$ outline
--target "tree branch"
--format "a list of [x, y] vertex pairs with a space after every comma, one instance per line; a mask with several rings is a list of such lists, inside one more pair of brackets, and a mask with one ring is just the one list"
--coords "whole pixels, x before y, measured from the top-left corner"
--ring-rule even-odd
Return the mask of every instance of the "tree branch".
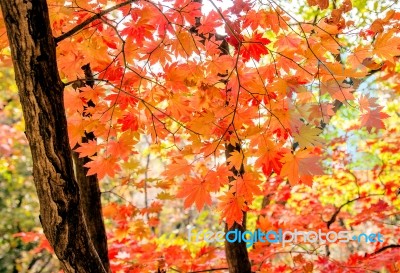
[[382, 196], [382, 194], [369, 194], [371, 195], [364, 196], [360, 196], [351, 200], [348, 201], [339, 206], [331, 217], [328, 221], [323, 221], [327, 224], [327, 228], [331, 228], [330, 227], [336, 220], [337, 215], [339, 214], [342, 208], [351, 203], [364, 198], [368, 198], [374, 196]]
[[194, 271], [188, 272], [191, 273], [197, 273], [206, 272], [217, 271], [222, 270], [226, 270], [229, 268], [224, 267], [222, 268], [213, 268], [204, 270]]
[[75, 27], [58, 37], [55, 37], [54, 40], [56, 45], [61, 41], [73, 35], [94, 21], [101, 18], [103, 16], [108, 13], [127, 5], [136, 1], [138, 0], [128, 0], [128, 1], [121, 3], [102, 11], [94, 15], [86, 20], [80, 24], [75, 26]]
[[[199, 273], [208, 272], [217, 271], [224, 270], [228, 270], [228, 268], [227, 267], [224, 267], [220, 268], [212, 268], [203, 270], [195, 271], [191, 271], [187, 273]], [[171, 267], [170, 269], [176, 272], [182, 272], [176, 269]]]
[[387, 245], [377, 250], [370, 254], [369, 255], [369, 256], [378, 254], [388, 249], [393, 248], [400, 248], [400, 245], [396, 244], [389, 244], [391, 245]]

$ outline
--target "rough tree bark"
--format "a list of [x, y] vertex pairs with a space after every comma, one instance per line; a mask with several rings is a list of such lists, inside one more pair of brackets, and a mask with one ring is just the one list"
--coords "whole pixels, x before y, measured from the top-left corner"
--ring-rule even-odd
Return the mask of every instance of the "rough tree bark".
[[82, 208], [78, 185], [74, 177], [72, 158], [68, 138], [63, 98], [64, 85], [60, 79], [57, 68], [55, 43], [51, 32], [47, 5], [45, 0], [0, 0], [1, 7], [7, 30], [19, 93], [26, 125], [26, 135], [30, 145], [33, 161], [33, 175], [40, 205], [40, 219], [46, 236], [60, 261], [65, 272], [109, 272], [108, 266], [102, 262], [90, 238]]
[[[225, 250], [227, 262], [228, 263], [229, 273], [251, 273], [251, 266], [245, 241], [231, 243], [225, 240]], [[243, 215], [243, 220], [241, 225], [235, 222], [230, 229], [226, 223], [225, 225], [225, 232], [231, 231], [236, 229], [241, 231], [241, 235], [246, 229], [246, 221], [247, 213], [242, 211]], [[234, 145], [230, 144], [226, 144], [225, 151], [226, 159], [228, 159], [233, 152], [236, 151], [241, 152], [241, 148], [239, 144]], [[242, 163], [240, 170], [236, 170], [236, 168], [232, 166], [231, 170], [236, 177], [244, 174], [244, 167]], [[229, 179], [230, 182], [234, 181], [236, 178], [231, 176]]]

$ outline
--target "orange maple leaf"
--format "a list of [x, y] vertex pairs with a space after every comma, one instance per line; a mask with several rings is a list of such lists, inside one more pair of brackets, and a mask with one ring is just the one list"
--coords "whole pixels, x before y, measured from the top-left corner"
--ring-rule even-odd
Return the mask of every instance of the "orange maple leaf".
[[385, 33], [380, 33], [376, 38], [376, 39], [373, 52], [375, 54], [379, 57], [385, 60], [387, 60], [391, 62], [394, 62], [394, 57], [400, 55], [400, 38], [395, 35], [395, 32], [396, 31], [392, 30]]
[[225, 185], [228, 184], [228, 177], [233, 176], [233, 173], [230, 171], [228, 166], [224, 165], [221, 165], [217, 166], [216, 171], [211, 170], [207, 173], [206, 178], [209, 181], [210, 185], [210, 190], [214, 192], [218, 192], [220, 188]]
[[229, 229], [233, 224], [235, 222], [241, 225], [243, 220], [243, 211], [246, 210], [245, 201], [243, 197], [235, 195], [230, 192], [227, 192], [226, 195], [219, 197], [219, 200], [221, 200], [221, 203], [219, 205], [219, 209], [220, 209], [222, 213], [222, 217], [224, 217], [227, 224]]
[[239, 170], [244, 160], [244, 157], [242, 153], [238, 151], [232, 151], [234, 152], [230, 153], [230, 157], [226, 160], [229, 162], [229, 167], [231, 168], [233, 167], [237, 170]]
[[370, 111], [371, 109], [379, 106], [377, 102], [377, 98], [372, 98], [368, 96], [362, 95], [359, 99], [360, 110], [363, 111]]
[[215, 29], [223, 25], [222, 24], [222, 23], [220, 15], [215, 11], [210, 11], [207, 16], [203, 16], [202, 21], [201, 19], [201, 24], [198, 28], [198, 32], [201, 34], [204, 34], [209, 33], [215, 31]]
[[84, 157], [91, 156], [98, 152], [101, 146], [97, 144], [97, 141], [93, 140], [89, 140], [88, 143], [82, 143], [79, 145], [81, 146], [74, 150], [79, 153], [79, 157], [81, 158]]
[[174, 162], [170, 164], [166, 167], [168, 168], [161, 174], [164, 176], [168, 179], [173, 179], [178, 176], [184, 175], [188, 175], [192, 169], [192, 167], [186, 159], [182, 158], [177, 158], [172, 161]]
[[129, 155], [133, 153], [138, 153], [134, 151], [132, 151], [132, 145], [136, 143], [137, 142], [134, 138], [134, 134], [129, 131], [127, 131], [123, 133], [118, 137], [118, 140], [113, 140], [109, 141], [107, 151], [108, 153], [117, 158], [122, 158], [120, 159], [126, 160]]
[[81, 93], [80, 94], [81, 97], [86, 101], [92, 100], [93, 103], [97, 104], [99, 100], [99, 98], [102, 98], [105, 92], [105, 90], [102, 86], [96, 85], [93, 88], [88, 86], [82, 87], [80, 89]]
[[307, 0], [308, 4], [308, 5], [313, 6], [318, 5], [321, 10], [323, 10], [329, 7], [329, 1], [327, 0]]
[[313, 175], [319, 175], [323, 174], [322, 168], [319, 162], [319, 157], [315, 155], [311, 154], [309, 149], [301, 150], [294, 154], [290, 152], [286, 154], [282, 160], [283, 164], [280, 175], [282, 177], [287, 177], [291, 185], [297, 184], [301, 181], [307, 184], [311, 184], [308, 176]]
[[84, 165], [85, 167], [89, 168], [87, 175], [88, 176], [97, 174], [99, 180], [100, 179], [101, 179], [107, 175], [110, 177], [114, 177], [116, 171], [120, 170], [120, 168], [117, 163], [118, 159], [115, 157], [111, 156], [107, 157], [99, 156], [94, 156], [96, 157], [91, 157], [92, 161], [89, 162]]
[[231, 182], [232, 187], [231, 187], [230, 191], [235, 194], [235, 195], [244, 197], [244, 199], [248, 202], [252, 202], [253, 200], [253, 195], [261, 195], [262, 193], [259, 187], [260, 180], [259, 182], [259, 180], [254, 173], [246, 173], [242, 176], [244, 177], [239, 177], [235, 180]]
[[274, 225], [271, 222], [269, 218], [269, 217], [261, 215], [258, 219], [257, 222], [257, 227], [264, 231], [272, 230], [274, 229]]
[[86, 123], [84, 122], [82, 117], [80, 113], [76, 112], [73, 115], [68, 118], [68, 134], [70, 145], [73, 148], [76, 144], [81, 142], [82, 140], [82, 136], [84, 135], [85, 131], [85, 127]]
[[299, 36], [293, 33], [288, 35], [287, 34], [283, 35], [280, 35], [278, 39], [276, 40], [274, 44], [278, 49], [281, 52], [285, 51], [289, 52], [293, 52], [298, 50], [302, 40]]
[[199, 212], [203, 208], [205, 204], [211, 205], [211, 198], [209, 190], [209, 184], [203, 179], [197, 177], [186, 180], [182, 183], [181, 188], [175, 197], [181, 198], [185, 198], [184, 205], [185, 209], [186, 208], [190, 207], [194, 202]]
[[354, 100], [354, 96], [353, 96], [352, 92], [354, 89], [349, 87], [344, 84], [339, 85], [339, 83], [335, 80], [330, 80], [326, 82], [321, 82], [321, 90], [324, 95], [327, 91], [331, 96], [331, 97], [340, 101], [343, 102], [347, 100]]

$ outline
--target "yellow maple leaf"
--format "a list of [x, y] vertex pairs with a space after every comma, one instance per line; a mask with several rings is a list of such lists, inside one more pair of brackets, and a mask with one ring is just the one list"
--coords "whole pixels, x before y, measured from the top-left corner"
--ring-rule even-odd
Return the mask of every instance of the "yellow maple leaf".
[[316, 128], [309, 125], [303, 125], [299, 130], [297, 134], [297, 132], [293, 134], [294, 140], [299, 144], [300, 148], [308, 147], [313, 146], [322, 146], [320, 145], [324, 143], [324, 140], [320, 137], [319, 136], [322, 131], [321, 129]]

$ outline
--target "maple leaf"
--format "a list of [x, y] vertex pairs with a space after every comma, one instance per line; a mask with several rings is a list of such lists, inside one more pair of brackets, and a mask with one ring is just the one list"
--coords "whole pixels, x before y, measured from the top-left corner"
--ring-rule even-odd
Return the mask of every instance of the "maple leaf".
[[183, 56], [181, 57], [189, 56], [195, 51], [198, 49], [199, 43], [197, 42], [200, 38], [196, 36], [193, 36], [189, 33], [185, 31], [180, 31], [176, 36], [176, 38], [173, 43], [171, 47], [173, 51], [176, 55]]
[[400, 55], [400, 38], [396, 36], [394, 31], [392, 30], [389, 31], [385, 33], [381, 33], [376, 37], [373, 53], [375, 54], [379, 57], [385, 60], [387, 60], [391, 62], [394, 62], [394, 57]]
[[214, 117], [214, 113], [210, 112], [205, 112], [207, 113], [201, 113], [198, 118], [195, 119], [188, 123], [188, 127], [196, 132], [200, 133], [201, 134], [206, 134], [211, 132], [213, 127], [214, 127], [214, 122], [215, 118]]
[[82, 136], [84, 135], [85, 131], [85, 124], [83, 120], [82, 119], [82, 115], [77, 112], [76, 112], [68, 118], [68, 134], [70, 145], [71, 147], [75, 147], [76, 144], [81, 142], [82, 140]]
[[294, 262], [299, 264], [302, 265], [303, 271], [305, 273], [312, 273], [313, 271], [313, 263], [304, 259], [305, 258], [301, 255], [298, 255], [293, 258], [293, 260]]
[[107, 151], [115, 157], [125, 160], [127, 159], [128, 155], [132, 154], [132, 146], [138, 141], [135, 141], [134, 136], [130, 131], [127, 131], [120, 135], [116, 141], [115, 140], [109, 141]]
[[231, 10], [233, 14], [239, 15], [242, 11], [247, 12], [251, 9], [252, 4], [250, 4], [248, 0], [239, 0], [235, 2], [235, 4], [229, 9]]
[[186, 159], [182, 158], [177, 158], [173, 160], [173, 163], [169, 164], [167, 168], [162, 174], [164, 176], [168, 179], [174, 179], [176, 176], [187, 175], [191, 172], [192, 168], [192, 166]]
[[114, 41], [109, 41], [107, 38], [109, 37], [102, 37], [102, 41], [110, 48], [115, 49], [117, 49], [117, 43]]
[[175, 199], [175, 195], [170, 194], [172, 193], [166, 192], [161, 192], [157, 194], [156, 198], [160, 200], [171, 200]]
[[111, 104], [118, 104], [118, 105], [122, 110], [126, 109], [129, 105], [134, 106], [137, 104], [138, 100], [135, 98], [126, 94], [121, 92], [122, 93], [115, 94], [111, 94], [105, 97], [105, 100], [107, 100], [111, 101]]
[[309, 149], [299, 151], [294, 154], [290, 152], [286, 154], [282, 160], [283, 164], [280, 175], [282, 177], [287, 177], [291, 185], [297, 184], [302, 178], [308, 182], [307, 176], [314, 175], [319, 175], [323, 174], [321, 166], [319, 162], [319, 157], [310, 153]]
[[353, 65], [353, 66], [358, 67], [361, 65], [367, 66], [364, 64], [364, 60], [365, 60], [370, 57], [371, 57], [372, 51], [372, 50], [370, 46], [359, 45], [358, 47], [353, 50], [352, 54], [350, 54], [347, 58], [348, 62]]
[[326, 93], [327, 91], [331, 96], [331, 97], [340, 101], [343, 102], [347, 100], [354, 100], [354, 96], [353, 96], [352, 92], [354, 89], [347, 86], [345, 84], [339, 85], [337, 81], [335, 80], [330, 80], [327, 82], [321, 82], [321, 88], [322, 94]]
[[87, 101], [92, 100], [96, 105], [98, 102], [99, 98], [102, 98], [105, 92], [105, 90], [103, 87], [96, 85], [93, 88], [89, 86], [82, 87], [80, 88], [81, 94], [80, 92], [81, 97], [85, 98], [86, 100]]
[[93, 155], [98, 152], [101, 146], [97, 144], [97, 141], [95, 140], [90, 140], [86, 143], [82, 143], [79, 145], [81, 146], [74, 150], [79, 153], [79, 158], [92, 156]]
[[255, 167], [262, 167], [262, 170], [265, 175], [269, 176], [273, 170], [276, 174], [279, 174], [282, 166], [281, 158], [283, 157], [284, 149], [279, 149], [278, 144], [269, 140], [265, 136], [261, 135], [256, 137], [252, 143], [255, 147], [257, 144], [258, 148], [255, 155], [259, 155], [255, 163]]
[[309, 121], [314, 120], [314, 125], [319, 126], [321, 125], [321, 119], [326, 124], [328, 123], [331, 117], [331, 116], [335, 115], [335, 113], [333, 109], [335, 105], [328, 103], [322, 103], [320, 104], [314, 104], [309, 106], [309, 110], [310, 114], [309, 115]]
[[372, 133], [371, 132], [373, 128], [380, 129], [386, 129], [383, 119], [390, 117], [389, 115], [380, 111], [384, 108], [382, 107], [377, 107], [376, 109], [369, 111], [361, 116], [361, 126], [367, 128], [368, 132]]
[[203, 179], [196, 177], [184, 181], [181, 186], [181, 188], [176, 195], [176, 197], [181, 198], [185, 198], [184, 205], [185, 209], [186, 208], [190, 207], [194, 202], [199, 212], [203, 208], [205, 204], [211, 205], [211, 198], [209, 190], [209, 184]]
[[134, 114], [130, 113], [127, 114], [123, 116], [125, 117], [117, 120], [117, 122], [122, 124], [122, 128], [121, 126], [122, 131], [132, 130], [133, 131], [137, 131], [139, 127], [137, 118]]
[[242, 176], [244, 177], [239, 177], [235, 180], [230, 183], [232, 186], [230, 190], [233, 193], [238, 196], [243, 196], [246, 201], [251, 203], [253, 199], [253, 195], [261, 195], [262, 193], [259, 187], [260, 180], [259, 182], [259, 180], [254, 173], [246, 173]]
[[243, 58], [244, 61], [248, 61], [250, 58], [254, 58], [257, 61], [261, 60], [260, 59], [261, 55], [268, 54], [268, 50], [265, 46], [270, 43], [270, 40], [266, 38], [262, 38], [263, 35], [260, 33], [254, 33], [252, 38], [248, 40], [246, 40], [242, 42], [242, 46], [240, 52], [242, 54]]
[[246, 13], [245, 19], [243, 24], [243, 28], [250, 26], [253, 31], [260, 27], [266, 29], [271, 29], [277, 35], [281, 29], [286, 30], [287, 26], [282, 19], [287, 17], [279, 8], [275, 10], [269, 10], [263, 9], [256, 11], [253, 9]]
[[171, 62], [172, 61], [172, 57], [164, 47], [159, 47], [160, 43], [158, 40], [150, 43], [146, 43], [146, 44], [142, 49], [145, 53], [142, 59], [145, 60], [147, 59], [150, 63], [151, 64], [153, 65], [159, 62], [163, 67], [167, 62]]
[[102, 207], [102, 212], [104, 217], [108, 217], [112, 218], [114, 216], [118, 215], [118, 205], [115, 203], [108, 203], [108, 204]]
[[277, 172], [275, 173], [279, 174], [281, 170], [282, 164], [280, 160], [282, 158], [282, 154], [283, 152], [276, 150], [267, 150], [262, 156], [257, 159], [256, 163], [257, 165], [261, 164], [263, 173], [266, 175], [270, 175], [272, 171]]
[[329, 1], [327, 0], [307, 0], [308, 5], [313, 6], [318, 5], [321, 10], [323, 10], [329, 7]]
[[110, 156], [106, 157], [102, 156], [93, 156], [95, 157], [91, 157], [91, 161], [85, 164], [84, 166], [90, 169], [89, 170], [87, 174], [87, 176], [98, 174], [97, 175], [98, 179], [102, 179], [103, 178], [107, 175], [112, 178], [115, 174], [115, 172], [120, 170], [120, 168], [118, 164], [117, 163], [118, 159], [116, 157]]
[[279, 50], [280, 51], [285, 51], [290, 52], [297, 51], [302, 41], [298, 36], [299, 35], [292, 34], [288, 34], [290, 35], [282, 35], [278, 38], [274, 44]]
[[33, 249], [33, 253], [38, 253], [44, 250], [48, 251], [50, 253], [54, 253], [54, 251], [50, 244], [43, 233], [33, 232], [20, 232], [12, 235], [14, 236], [12, 237], [19, 237], [23, 242], [28, 243], [34, 242], [37, 244], [38, 242], [38, 245]]
[[[85, 59], [80, 52], [73, 43], [69, 44], [63, 44], [64, 48], [64, 50], [59, 50], [58, 52], [62, 61], [60, 67], [61, 68], [63, 72], [63, 76], [64, 76], [70, 80], [72, 80], [76, 79], [76, 73], [78, 70], [79, 72], [81, 67], [84, 63]], [[78, 78], [83, 78], [82, 76]]]
[[[362, 78], [368, 73], [368, 69], [364, 66], [360, 66], [346, 67], [339, 63], [325, 63], [325, 66], [321, 67], [320, 74], [323, 80], [321, 83], [325, 83], [325, 81], [335, 81], [336, 87], [330, 82], [327, 86], [332, 86], [334, 90], [335, 88], [344, 89], [348, 87], [344, 84], [340, 82], [350, 77], [358, 78]], [[338, 96], [344, 96], [348, 95], [347, 92], [341, 91], [345, 94], [342, 95], [338, 94]], [[338, 92], [332, 92], [331, 95], [332, 97], [334, 93]], [[340, 88], [339, 86], [340, 83]]]
[[229, 177], [233, 176], [233, 174], [230, 170], [229, 167], [224, 164], [225, 165], [221, 165], [217, 166], [216, 171], [210, 170], [207, 174], [205, 178], [209, 181], [210, 185], [210, 191], [212, 191], [216, 192], [223, 186], [227, 184], [228, 184]]
[[84, 100], [83, 100], [79, 91], [72, 88], [66, 88], [64, 91], [64, 104], [66, 109], [72, 112], [77, 112], [81, 113], [83, 112]]
[[368, 96], [364, 95], [362, 95], [359, 99], [360, 110], [362, 111], [366, 111], [368, 112], [373, 108], [379, 107], [378, 103], [377, 102], [377, 98], [372, 98]]
[[321, 134], [322, 130], [311, 126], [309, 125], [305, 125], [300, 128], [298, 132], [293, 133], [294, 140], [298, 143], [301, 148], [303, 148], [311, 146], [319, 146], [324, 143], [324, 140], [320, 137], [318, 136]]
[[240, 169], [242, 164], [244, 160], [244, 155], [240, 152], [235, 150], [231, 154], [230, 152], [230, 157], [226, 160], [229, 162], [229, 166], [230, 168], [234, 167], [237, 171], [238, 170]]
[[121, 241], [125, 239], [128, 235], [130, 233], [130, 229], [128, 223], [122, 223], [124, 224], [120, 224], [117, 229], [116, 229], [114, 234], [117, 241]]
[[222, 26], [221, 18], [219, 14], [215, 11], [213, 10], [206, 15], [208, 16], [204, 16], [201, 18], [204, 18], [201, 23], [202, 24], [198, 27], [198, 31], [200, 34], [204, 34], [215, 31], [215, 29], [221, 26]]
[[246, 208], [245, 203], [245, 201], [243, 197], [239, 197], [235, 195], [228, 191], [225, 195], [218, 198], [221, 202], [219, 204], [219, 210], [221, 210], [221, 214], [225, 219], [229, 229], [233, 224], [235, 222], [241, 225], [243, 221], [243, 212]]
[[263, 231], [273, 230], [274, 229], [274, 225], [271, 223], [271, 219], [268, 217], [262, 215], [258, 217], [257, 223], [257, 227], [261, 229]]
[[175, 1], [174, 6], [176, 9], [180, 11], [178, 18], [188, 22], [192, 25], [195, 25], [196, 21], [195, 20], [196, 17], [201, 17], [202, 13], [201, 12], [201, 3], [197, 2], [194, 2], [190, 0], [179, 0]]
[[[126, 40], [128, 44], [136, 44], [141, 48], [145, 39], [152, 40], [154, 39], [153, 32], [155, 28], [152, 24], [153, 11], [149, 7], [145, 7], [141, 10], [137, 8], [132, 10], [131, 12], [132, 22], [123, 23], [126, 27], [121, 30], [121, 35], [128, 36]], [[134, 40], [137, 43], [133, 43]]]

